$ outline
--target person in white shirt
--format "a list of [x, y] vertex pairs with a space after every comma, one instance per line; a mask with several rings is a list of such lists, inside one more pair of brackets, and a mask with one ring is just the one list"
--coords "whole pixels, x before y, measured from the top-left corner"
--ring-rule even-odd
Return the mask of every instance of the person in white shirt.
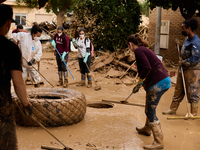
[[21, 44], [19, 48], [20, 48], [22, 55], [22, 60], [23, 64], [22, 65], [23, 73], [22, 73], [24, 81], [26, 81], [29, 73], [32, 82], [33, 82], [35, 87], [39, 87], [41, 79], [38, 73], [34, 68], [38, 69], [37, 61], [38, 62], [39, 62], [41, 58], [42, 54], [42, 46], [40, 40], [39, 41], [42, 31], [37, 25], [34, 25], [31, 30], [31, 33], [23, 33], [25, 32], [13, 33], [9, 36], [16, 42], [18, 42], [18, 40]]
[[[92, 87], [92, 78], [90, 72], [91, 55], [91, 43], [89, 38], [85, 36], [85, 30], [82, 28], [80, 28], [79, 31], [79, 36], [76, 40], [76, 42], [74, 38], [72, 41], [74, 45], [74, 46], [78, 48], [79, 64], [80, 69], [81, 73], [81, 81], [85, 81], [86, 75], [87, 75], [88, 82], [87, 86], [88, 88]], [[79, 85], [83, 86], [85, 85], [85, 82], [84, 82]]]

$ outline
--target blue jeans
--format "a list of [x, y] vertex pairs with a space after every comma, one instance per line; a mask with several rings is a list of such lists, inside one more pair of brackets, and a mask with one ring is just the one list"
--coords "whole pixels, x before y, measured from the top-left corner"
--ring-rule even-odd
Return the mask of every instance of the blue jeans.
[[150, 121], [151, 122], [158, 121], [158, 119], [156, 115], [156, 109], [161, 97], [162, 97], [162, 95], [169, 89], [164, 89], [166, 90], [163, 90], [159, 92], [153, 94], [149, 94], [147, 90], [146, 97], [146, 101], [145, 112], [147, 117]]

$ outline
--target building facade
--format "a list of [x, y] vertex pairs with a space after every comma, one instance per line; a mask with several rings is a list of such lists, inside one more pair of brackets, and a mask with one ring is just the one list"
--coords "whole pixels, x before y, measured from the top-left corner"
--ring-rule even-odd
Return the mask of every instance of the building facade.
[[[186, 37], [183, 36], [181, 32], [182, 31], [181, 26], [181, 25], [185, 19], [182, 16], [179, 10], [173, 11], [172, 9], [166, 10], [167, 9], [162, 9], [161, 22], [161, 30], [160, 49], [160, 54], [164, 56], [164, 59], [167, 59], [176, 63], [178, 62], [178, 54], [175, 40], [178, 39], [179, 39], [181, 46], [184, 41]], [[156, 27], [157, 7], [156, 9], [150, 10], [149, 17], [149, 22], [148, 37], [149, 45], [151, 45], [150, 49], [154, 50], [155, 37]], [[197, 35], [200, 36], [200, 19], [198, 16], [197, 19], [199, 22], [199, 26], [196, 32]]]
[[[18, 21], [18, 23], [22, 24], [24, 27], [31, 26], [32, 23], [35, 22], [40, 23], [46, 21], [50, 22], [52, 21], [56, 21], [56, 16], [53, 12], [47, 13], [44, 8], [38, 9], [34, 8], [28, 8], [27, 6], [23, 5], [18, 6], [16, 2], [16, 0], [8, 0], [3, 3], [4, 4], [10, 5], [13, 9], [13, 18]], [[10, 30], [14, 30], [12, 29], [16, 28], [16, 24], [12, 23]], [[26, 18], [27, 22], [25, 20]]]

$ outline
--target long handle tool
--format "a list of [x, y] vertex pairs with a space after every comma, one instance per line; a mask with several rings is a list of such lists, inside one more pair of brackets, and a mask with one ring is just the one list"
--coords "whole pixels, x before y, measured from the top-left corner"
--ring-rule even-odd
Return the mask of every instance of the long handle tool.
[[[98, 86], [96, 82], [98, 81], [93, 77], [95, 76], [92, 76], [94, 80], [95, 84], [95, 89], [96, 91], [101, 89], [101, 86], [99, 84]], [[82, 58], [84, 59], [84, 57], [82, 55], [80, 50], [78, 46], [77, 45], [78, 49], [78, 50]], [[85, 64], [89, 72], [91, 73], [91, 72], [88, 65], [87, 64], [86, 62]]]
[[[67, 68], [67, 69], [70, 73], [73, 79], [75, 80], [75, 79], [69, 68], [64, 60], [62, 60], [62, 56], [61, 55], [57, 49], [58, 48], [54, 47], [58, 54], [61, 59]], [[51, 40], [50, 40], [51, 42], [53, 41]]]
[[[191, 119], [200, 119], [200, 116], [193, 116], [189, 111], [188, 99], [187, 94], [185, 83], [185, 80], [182, 66], [180, 66], [182, 77], [184, 90], [186, 99], [187, 113], [185, 117], [169, 117], [166, 119], [170, 119], [168, 120], [173, 119], [186, 119], [184, 120]], [[181, 60], [180, 52], [179, 45], [177, 42], [178, 53], [179, 55], [179, 60]]]
[[[41, 124], [33, 115], [30, 115], [30, 118], [34, 121], [47, 132], [55, 139], [61, 144], [64, 146], [64, 150], [74, 150], [68, 147], [64, 144], [55, 136], [43, 125], [42, 126], [42, 122]], [[19, 106], [17, 102], [15, 100], [15, 102], [17, 106], [21, 112], [22, 113], [25, 115], [26, 115]]]

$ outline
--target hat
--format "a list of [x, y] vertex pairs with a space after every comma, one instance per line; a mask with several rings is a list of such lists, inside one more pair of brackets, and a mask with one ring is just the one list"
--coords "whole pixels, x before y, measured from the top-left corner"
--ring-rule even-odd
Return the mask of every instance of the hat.
[[1, 16], [0, 14], [0, 20], [7, 21], [9, 19], [13, 20], [12, 21], [12, 22], [17, 23], [19, 23], [17, 21], [12, 18], [13, 14], [13, 10], [12, 9], [9, 5], [3, 4], [1, 4], [0, 7], [0, 12]]

